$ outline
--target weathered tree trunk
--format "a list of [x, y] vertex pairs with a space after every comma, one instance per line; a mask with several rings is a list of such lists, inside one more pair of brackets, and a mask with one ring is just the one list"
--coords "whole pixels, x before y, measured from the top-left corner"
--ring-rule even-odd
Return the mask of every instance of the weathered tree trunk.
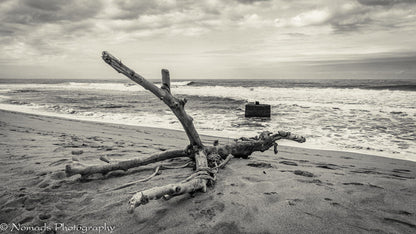
[[[263, 132], [258, 136], [250, 138], [244, 138], [236, 139], [233, 143], [225, 145], [204, 146], [194, 126], [192, 118], [185, 111], [184, 107], [186, 103], [186, 99], [180, 100], [171, 95], [171, 91], [169, 71], [162, 68], [162, 88], [156, 86], [123, 64], [116, 58], [107, 52], [103, 52], [102, 59], [117, 71], [121, 73], [151, 92], [165, 103], [172, 111], [180, 121], [189, 139], [190, 143], [185, 150], [173, 150], [155, 154], [145, 158], [140, 158], [97, 166], [75, 166], [67, 165], [66, 170], [67, 176], [79, 174], [84, 177], [97, 173], [105, 174], [114, 170], [128, 170], [129, 168], [141, 166], [177, 157], [189, 157], [195, 161], [195, 173], [191, 175], [184, 181], [159, 187], [150, 188], [136, 193], [129, 201], [130, 211], [133, 211], [135, 207], [145, 204], [150, 200], [163, 198], [168, 200], [172, 197], [187, 193], [193, 193], [199, 191], [205, 192], [208, 186], [215, 180], [218, 169], [223, 167], [232, 158], [230, 156], [246, 158], [254, 152], [258, 151], [263, 152], [274, 146], [274, 152], [277, 153], [277, 145], [276, 141], [282, 139], [287, 139], [299, 142], [304, 142], [306, 138], [283, 131], [273, 134], [269, 132]], [[105, 158], [104, 161], [109, 162]]]

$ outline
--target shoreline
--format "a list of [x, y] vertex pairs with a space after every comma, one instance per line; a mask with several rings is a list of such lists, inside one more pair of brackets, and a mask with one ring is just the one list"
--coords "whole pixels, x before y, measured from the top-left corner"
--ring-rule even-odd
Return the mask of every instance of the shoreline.
[[[106, 226], [114, 227], [114, 233], [292, 233], [357, 233], [370, 232], [393, 233], [411, 233], [415, 231], [416, 204], [416, 162], [346, 152], [306, 149], [280, 145], [276, 156], [272, 150], [254, 153], [247, 159], [233, 158], [217, 175], [217, 181], [206, 193], [198, 192], [192, 196], [188, 195], [173, 198], [168, 201], [161, 200], [151, 201], [144, 206], [137, 207], [133, 215], [127, 214], [128, 201], [132, 192], [181, 181], [193, 173], [192, 168], [170, 169], [148, 181], [119, 190], [111, 190], [121, 185], [147, 177], [153, 173], [154, 165], [131, 169], [126, 172], [115, 172], [105, 178], [93, 178], [87, 181], [79, 181], [79, 176], [66, 177], [64, 168], [74, 160], [87, 164], [102, 164], [98, 157], [104, 155], [113, 160], [123, 160], [171, 149], [184, 148], [189, 140], [182, 131], [81, 121], [13, 112], [0, 110], [2, 132], [0, 136], [0, 182], [0, 223], [24, 225], [28, 227], [51, 227], [63, 223], [66, 227]], [[204, 144], [211, 144], [217, 137], [201, 135]], [[178, 165], [185, 163], [183, 158], [165, 162]], [[226, 139], [220, 139], [220, 143], [226, 143]]]
[[[100, 123], [114, 125], [120, 125], [133, 127], [144, 128], [151, 128], [164, 129], [169, 131], [173, 131], [184, 132], [184, 129], [163, 128], [159, 128], [150, 126], [143, 125], [139, 125], [124, 123], [126, 124], [109, 121], [101, 120], [101, 121], [86, 117], [70, 117], [66, 114], [54, 113], [45, 111], [37, 112], [39, 111], [28, 108], [18, 110], [14, 109], [17, 106], [10, 104], [0, 104], [0, 111], [19, 113], [23, 114], [43, 116], [43, 117], [58, 118], [72, 121], [83, 121], [95, 123]], [[278, 145], [283, 146], [292, 147], [305, 149], [312, 150], [319, 150], [337, 152], [343, 152], [348, 153], [359, 154], [369, 156], [388, 158], [402, 160], [407, 161], [416, 162], [416, 160], [412, 160], [407, 157], [409, 156], [396, 154], [395, 153], [394, 157], [382, 153], [378, 154], [372, 154], [375, 152], [370, 152], [366, 153], [359, 150], [351, 150], [349, 151], [340, 149], [332, 148], [327, 149], [322, 147], [304, 146], [301, 144], [289, 141], [283, 141]], [[225, 136], [217, 136], [213, 134], [206, 134], [202, 133], [201, 136], [221, 139], [229, 141], [242, 136], [235, 136], [234, 138]], [[253, 136], [257, 134], [254, 131]]]

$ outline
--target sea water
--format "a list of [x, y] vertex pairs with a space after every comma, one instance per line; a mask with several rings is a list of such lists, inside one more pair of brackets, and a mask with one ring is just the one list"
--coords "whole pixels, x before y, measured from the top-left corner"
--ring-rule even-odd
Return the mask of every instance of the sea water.
[[[193, 117], [196, 129], [201, 133], [229, 138], [250, 137], [267, 130], [273, 132], [280, 130], [288, 131], [307, 137], [307, 142], [303, 144], [286, 141], [279, 142], [279, 144], [303, 147], [357, 152], [416, 161], [416, 80], [255, 80], [241, 80], [237, 79], [223, 80], [172, 80], [172, 94], [178, 97], [187, 99], [186, 112]], [[12, 80], [2, 79], [0, 83], [0, 109], [77, 119], [182, 130], [182, 126], [163, 102], [141, 87], [126, 80]], [[271, 105], [271, 118], [244, 118], [244, 104], [255, 101]]]

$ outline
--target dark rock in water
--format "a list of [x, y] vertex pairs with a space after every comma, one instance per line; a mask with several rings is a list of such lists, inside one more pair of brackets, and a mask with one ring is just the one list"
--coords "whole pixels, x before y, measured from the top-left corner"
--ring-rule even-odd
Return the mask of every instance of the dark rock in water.
[[271, 109], [270, 105], [266, 104], [261, 104], [258, 102], [254, 103], [250, 103], [246, 104], [245, 109], [245, 117], [270, 117], [271, 115]]
[[108, 103], [110, 104], [103, 104], [96, 106], [99, 108], [115, 109], [120, 108], [128, 108], [133, 106], [130, 105], [122, 105], [120, 104], [116, 105], [118, 104], [114, 104]]

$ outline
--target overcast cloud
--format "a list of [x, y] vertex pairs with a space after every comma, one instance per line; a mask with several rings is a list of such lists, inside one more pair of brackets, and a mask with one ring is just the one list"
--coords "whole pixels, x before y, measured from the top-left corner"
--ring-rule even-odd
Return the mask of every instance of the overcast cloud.
[[101, 51], [106, 50], [120, 58], [139, 73], [150, 78], [159, 78], [161, 68], [170, 68], [173, 78], [183, 79], [200, 78], [401, 78], [416, 78], [416, 45], [416, 0], [319, 0], [315, 1], [263, 0], [231, 0], [227, 1], [211, 0], [156, 0], [152, 1], [122, 0], [64, 0], [1, 0], [0, 5], [0, 78], [111, 78], [119, 76], [100, 60]]

